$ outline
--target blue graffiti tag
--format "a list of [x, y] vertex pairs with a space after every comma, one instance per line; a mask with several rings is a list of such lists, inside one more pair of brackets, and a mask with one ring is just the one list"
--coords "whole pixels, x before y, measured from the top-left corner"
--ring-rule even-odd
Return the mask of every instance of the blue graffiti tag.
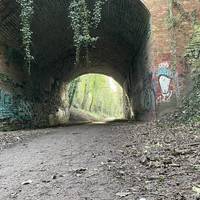
[[161, 69], [160, 67], [156, 75], [157, 77], [161, 76], [165, 76], [171, 78], [173, 77], [173, 74], [170, 69], [169, 69], [165, 67], [161, 67]]
[[15, 96], [4, 90], [0, 89], [0, 120], [12, 119], [15, 120], [24, 121], [31, 120], [32, 118], [32, 116], [31, 107], [29, 103], [22, 99], [22, 97], [16, 96]]

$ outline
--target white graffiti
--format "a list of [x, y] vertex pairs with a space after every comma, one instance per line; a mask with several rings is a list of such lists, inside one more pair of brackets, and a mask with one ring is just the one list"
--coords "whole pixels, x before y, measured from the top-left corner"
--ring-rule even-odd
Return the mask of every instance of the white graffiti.
[[157, 72], [158, 81], [160, 89], [160, 93], [157, 98], [157, 101], [160, 102], [164, 102], [169, 101], [173, 94], [172, 79], [173, 81], [173, 72], [169, 69], [170, 66], [168, 62], [164, 62], [159, 64], [159, 68]]
[[170, 88], [171, 78], [161, 75], [159, 78], [159, 82], [161, 90], [162, 96], [163, 96], [163, 100], [169, 100], [171, 97], [173, 93], [172, 89], [171, 91]]

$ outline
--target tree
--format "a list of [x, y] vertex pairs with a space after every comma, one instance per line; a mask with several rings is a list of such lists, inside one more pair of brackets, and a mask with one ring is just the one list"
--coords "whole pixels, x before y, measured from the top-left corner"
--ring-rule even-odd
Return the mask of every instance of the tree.
[[70, 83], [68, 91], [69, 97], [69, 107], [71, 107], [75, 96], [76, 90], [77, 92], [77, 87], [79, 82], [79, 78], [78, 78], [76, 79], [75, 79]]

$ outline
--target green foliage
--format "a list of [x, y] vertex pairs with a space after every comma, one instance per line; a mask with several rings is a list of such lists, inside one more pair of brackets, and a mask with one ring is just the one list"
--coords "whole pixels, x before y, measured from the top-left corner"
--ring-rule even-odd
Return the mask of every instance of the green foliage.
[[170, 16], [170, 13], [167, 18], [167, 25], [169, 30], [170, 30], [176, 27], [178, 23], [179, 19], [175, 16]]
[[68, 87], [69, 102], [69, 106], [70, 108], [72, 104], [74, 99], [75, 93], [76, 92], [79, 80], [78, 78], [76, 79], [75, 79], [72, 81], [71, 82]]
[[[195, 9], [191, 12], [187, 12], [184, 8], [184, 7], [181, 1], [179, 0], [168, 0], [168, 12], [167, 21], [168, 29], [170, 30], [179, 27], [183, 24], [183, 26], [185, 21], [186, 21], [194, 25], [197, 21], [197, 10]], [[175, 11], [177, 12], [174, 12]]]
[[98, 0], [97, 0], [94, 7], [93, 12], [93, 14], [92, 23], [95, 29], [98, 28], [99, 23], [100, 24], [102, 16], [101, 15], [102, 11], [102, 7], [107, 0], [106, 1]]
[[180, 116], [181, 120], [183, 121], [195, 123], [196, 122], [200, 122], [200, 73], [200, 24], [196, 24], [194, 27], [194, 32], [189, 44], [186, 50], [186, 55], [185, 53], [186, 60], [191, 69], [191, 74], [193, 81], [193, 88], [183, 101], [182, 112]]
[[200, 73], [200, 24], [195, 24], [194, 26], [194, 30], [193, 35], [188, 46], [186, 50], [185, 56], [187, 63], [191, 68], [191, 73], [193, 77], [198, 76]]
[[184, 99], [182, 108], [182, 113], [179, 118], [182, 120], [180, 121], [187, 122], [196, 123], [200, 123], [200, 88], [200, 75], [196, 76], [195, 75], [194, 81], [194, 85], [191, 92], [188, 95], [188, 96]]
[[30, 74], [30, 69], [31, 61], [33, 60], [33, 56], [31, 54], [32, 35], [31, 26], [31, 20], [34, 13], [33, 0], [18, 0], [16, 1], [20, 4], [21, 8], [20, 19], [21, 17], [21, 30], [20, 28], [22, 35], [22, 40], [25, 52], [25, 59], [28, 66], [28, 71]]
[[107, 118], [112, 117], [116, 118], [120, 118], [124, 117], [123, 104], [123, 92], [121, 86], [114, 81], [109, 77], [102, 75], [94, 74], [90, 74], [88, 75], [84, 75], [78, 78], [79, 80], [76, 92], [73, 101], [72, 105], [77, 108], [80, 108], [86, 111], [93, 113], [97, 116]]
[[175, 27], [177, 23], [177, 19], [173, 14], [173, 6], [174, 0], [168, 0], [168, 10], [167, 21], [166, 19], [168, 28], [170, 30], [174, 28], [175, 28]]
[[[182, 24], [184, 27], [184, 22], [190, 23], [193, 27], [193, 34], [185, 53], [185, 59], [187, 64], [191, 71], [191, 76], [193, 80], [193, 88], [186, 97], [182, 100], [180, 109], [174, 116], [173, 120], [177, 122], [192, 123], [200, 123], [200, 108], [199, 110], [200, 104], [200, 25], [197, 20], [197, 14], [195, 9], [191, 12], [186, 12], [183, 6], [181, 1], [177, 0], [168, 0], [168, 17], [167, 21], [168, 23], [168, 27], [171, 33], [172, 39], [171, 47], [172, 49], [172, 53], [174, 57], [174, 67], [177, 61], [176, 54], [176, 28], [180, 28]], [[176, 10], [176, 12], [173, 11]]]
[[102, 7], [105, 2], [105, 0], [97, 0], [95, 4], [94, 9], [92, 14], [88, 7], [86, 0], [72, 0], [72, 1], [69, 7], [69, 17], [71, 20], [71, 26], [74, 34], [73, 38], [74, 42], [74, 45], [76, 49], [76, 64], [78, 64], [79, 63], [80, 55], [81, 48], [86, 48], [86, 49], [88, 53], [88, 47], [94, 45], [95, 43], [98, 39], [98, 37], [96, 37], [92, 36], [91, 32], [95, 30], [98, 26], [101, 21], [101, 15]]

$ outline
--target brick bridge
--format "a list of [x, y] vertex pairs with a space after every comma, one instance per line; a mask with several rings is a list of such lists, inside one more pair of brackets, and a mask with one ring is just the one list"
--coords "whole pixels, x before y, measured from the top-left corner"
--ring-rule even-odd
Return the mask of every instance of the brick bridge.
[[[177, 34], [177, 48], [178, 66], [176, 70], [172, 69], [171, 40], [171, 34], [167, 27], [166, 22], [168, 11], [168, 0], [109, 0], [104, 7], [102, 21], [98, 29], [99, 39], [95, 49], [90, 50], [90, 63], [86, 66], [83, 61], [79, 67], [74, 66], [75, 55], [73, 45], [73, 37], [67, 12], [70, 0], [34, 0], [34, 16], [32, 20], [33, 42], [32, 49], [32, 53], [35, 59], [31, 67], [31, 75], [27, 74], [26, 70], [23, 69], [23, 52], [20, 29], [20, 7], [14, 0], [0, 0], [0, 120], [3, 126], [26, 126], [27, 124], [35, 126], [45, 126], [61, 124], [67, 122], [69, 117], [68, 102], [66, 91], [66, 85], [74, 78], [80, 75], [88, 73], [99, 73], [111, 76], [120, 83], [126, 92], [130, 100], [135, 116], [136, 120], [145, 120], [154, 119], [156, 115], [163, 114], [174, 108], [176, 105], [178, 95], [185, 91], [186, 79], [187, 72], [183, 60], [183, 51], [189, 39], [191, 32], [186, 33], [185, 36]], [[194, 4], [187, 0], [183, 0], [185, 6], [191, 11], [198, 5], [198, 0], [193, 0]], [[186, 24], [187, 31], [191, 28], [189, 24]]]

